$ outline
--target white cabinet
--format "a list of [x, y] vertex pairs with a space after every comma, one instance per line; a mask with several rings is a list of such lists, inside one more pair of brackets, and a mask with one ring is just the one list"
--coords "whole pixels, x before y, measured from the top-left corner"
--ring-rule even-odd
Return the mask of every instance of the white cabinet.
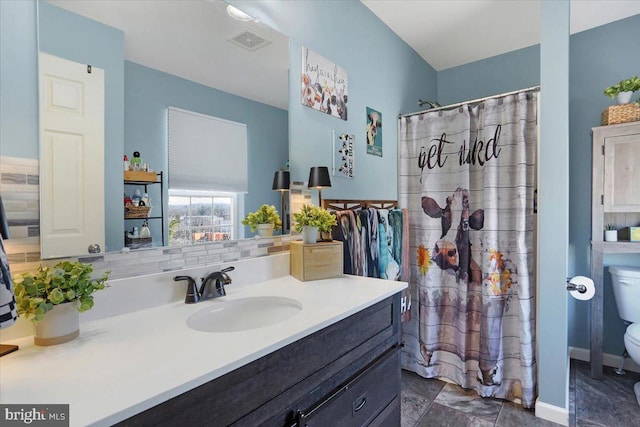
[[612, 224], [619, 228], [638, 225], [640, 221], [640, 122], [634, 122], [625, 124], [597, 127], [593, 129], [593, 177], [592, 210], [592, 241], [602, 241], [604, 224]]
[[640, 212], [640, 192], [638, 186], [640, 182], [640, 139], [640, 126], [626, 128], [623, 135], [604, 137], [604, 191], [603, 196], [604, 212]]
[[598, 127], [592, 129], [593, 158], [592, 179], [592, 226], [591, 249], [591, 276], [596, 286], [596, 293], [590, 304], [590, 342], [591, 375], [596, 378], [602, 377], [603, 348], [603, 258], [605, 253], [640, 253], [640, 242], [619, 241], [615, 242], [603, 242], [604, 228], [605, 224], [613, 224], [618, 230], [624, 227], [640, 225], [640, 121], [623, 124]]

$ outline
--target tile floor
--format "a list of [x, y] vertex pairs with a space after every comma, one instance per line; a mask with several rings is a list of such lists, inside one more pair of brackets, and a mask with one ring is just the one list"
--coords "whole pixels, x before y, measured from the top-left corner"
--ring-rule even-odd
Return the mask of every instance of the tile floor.
[[[497, 399], [480, 398], [474, 391], [465, 390], [458, 386], [434, 379], [424, 379], [411, 372], [402, 371], [402, 427], [444, 426], [457, 427], [516, 427], [525, 426], [550, 427], [559, 425], [535, 417], [533, 411], [525, 410], [519, 405]], [[624, 427], [640, 426], [640, 408], [633, 392], [633, 383], [640, 381], [640, 374], [627, 371], [627, 375], [623, 377], [616, 376], [611, 368], [605, 367], [605, 377], [603, 381], [590, 379], [588, 363], [572, 360], [570, 375], [570, 426], [577, 427], [589, 426]]]

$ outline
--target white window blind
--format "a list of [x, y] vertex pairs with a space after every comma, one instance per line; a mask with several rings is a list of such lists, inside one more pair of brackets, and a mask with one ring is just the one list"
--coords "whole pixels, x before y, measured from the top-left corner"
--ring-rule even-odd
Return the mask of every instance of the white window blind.
[[181, 189], [235, 192], [248, 192], [247, 153], [247, 125], [176, 108], [168, 107], [168, 183], [170, 189]]

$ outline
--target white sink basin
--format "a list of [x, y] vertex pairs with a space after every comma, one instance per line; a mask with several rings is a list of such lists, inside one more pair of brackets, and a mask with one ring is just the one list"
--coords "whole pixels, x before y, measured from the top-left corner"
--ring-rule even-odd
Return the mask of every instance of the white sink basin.
[[241, 331], [265, 327], [289, 319], [302, 310], [302, 304], [297, 300], [285, 297], [265, 296], [251, 297], [230, 300], [218, 299], [188, 317], [186, 321], [188, 327], [199, 331], [220, 333]]

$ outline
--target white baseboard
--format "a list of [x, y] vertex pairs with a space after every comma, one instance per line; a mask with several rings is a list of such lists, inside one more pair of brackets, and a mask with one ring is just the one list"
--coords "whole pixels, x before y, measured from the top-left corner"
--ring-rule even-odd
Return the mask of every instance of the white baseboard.
[[535, 416], [539, 418], [543, 419], [565, 426], [569, 426], [569, 413], [567, 408], [563, 408], [536, 400], [535, 407]]
[[[569, 347], [569, 352], [570, 358], [587, 362], [591, 361], [590, 360], [590, 352], [588, 349], [573, 347]], [[603, 353], [603, 364], [611, 367], [618, 368], [621, 361], [622, 357], [621, 355], [614, 355], [607, 353]], [[624, 369], [627, 370], [640, 373], [640, 365], [636, 364], [631, 358], [627, 358], [624, 365]]]

